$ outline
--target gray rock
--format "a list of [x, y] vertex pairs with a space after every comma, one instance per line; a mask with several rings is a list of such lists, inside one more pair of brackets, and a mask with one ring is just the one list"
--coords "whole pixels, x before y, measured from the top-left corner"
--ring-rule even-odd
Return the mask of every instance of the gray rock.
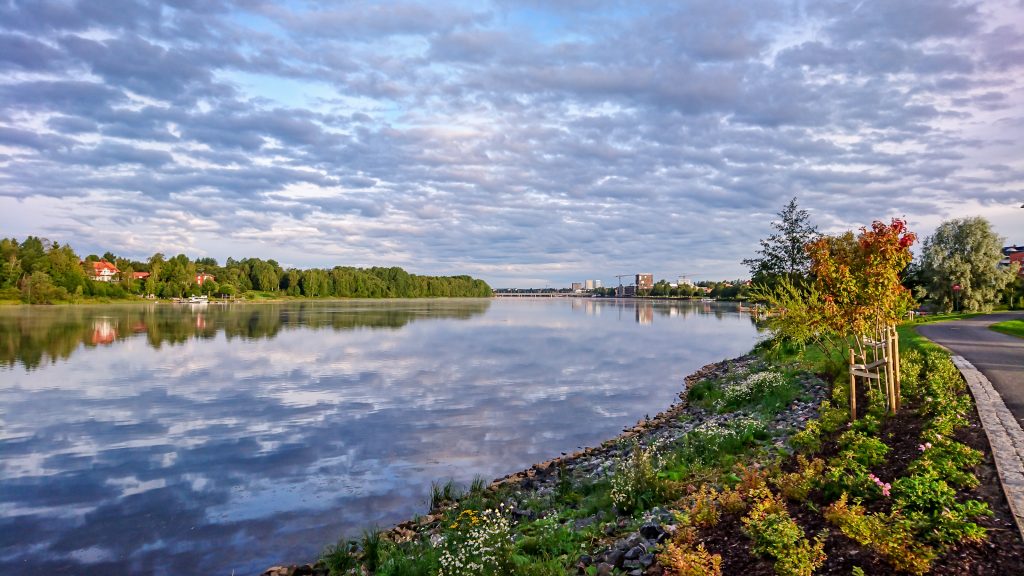
[[611, 564], [607, 563], [599, 563], [597, 569], [597, 576], [610, 576], [615, 567]]
[[621, 566], [624, 554], [623, 550], [614, 549], [606, 555], [605, 562], [617, 567]]
[[639, 558], [643, 554], [647, 553], [646, 545], [642, 544], [638, 544], [627, 551], [623, 557], [627, 560], [635, 560]]
[[641, 526], [640, 533], [645, 539], [652, 541], [657, 541], [666, 532], [659, 523], [650, 522]]

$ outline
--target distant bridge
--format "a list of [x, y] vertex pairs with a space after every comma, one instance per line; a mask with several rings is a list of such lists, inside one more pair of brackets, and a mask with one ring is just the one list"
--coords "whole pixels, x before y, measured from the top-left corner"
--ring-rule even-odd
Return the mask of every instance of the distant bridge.
[[535, 298], [553, 298], [576, 297], [588, 297], [590, 296], [581, 294], [558, 292], [495, 292], [492, 296], [507, 298], [511, 297], [520, 298], [528, 297]]

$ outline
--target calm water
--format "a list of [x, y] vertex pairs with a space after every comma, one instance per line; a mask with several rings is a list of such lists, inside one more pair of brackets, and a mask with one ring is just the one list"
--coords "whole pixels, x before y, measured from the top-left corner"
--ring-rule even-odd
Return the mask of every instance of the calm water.
[[565, 451], [596, 444], [674, 401], [685, 375], [707, 363], [747, 352], [757, 339], [753, 322], [730, 305], [550, 299], [507, 299], [216, 305], [112, 306], [0, 310], [0, 573], [135, 574], [253, 574], [275, 563], [312, 560], [325, 545], [375, 524], [385, 526], [426, 510], [431, 480], [500, 477]]

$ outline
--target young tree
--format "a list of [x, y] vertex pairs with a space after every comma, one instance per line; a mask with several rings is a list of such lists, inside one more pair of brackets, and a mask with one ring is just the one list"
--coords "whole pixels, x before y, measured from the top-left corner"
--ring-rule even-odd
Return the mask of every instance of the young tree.
[[901, 284], [900, 274], [912, 258], [909, 248], [916, 239], [916, 235], [907, 231], [903, 220], [893, 219], [889, 225], [876, 221], [870, 228], [862, 228], [856, 239], [851, 231], [839, 236], [824, 236], [806, 246], [811, 263], [810, 272], [815, 281], [803, 287], [783, 277], [774, 289], [763, 285], [752, 290], [751, 298], [766, 302], [779, 313], [769, 319], [768, 326], [776, 340], [785, 339], [799, 344], [816, 343], [836, 362], [841, 361], [848, 346], [853, 343], [859, 355], [863, 355], [861, 336], [871, 335], [880, 326], [891, 326], [914, 304], [909, 290]]
[[787, 278], [792, 282], [798, 282], [806, 277], [810, 267], [811, 261], [805, 250], [805, 246], [820, 237], [816, 227], [810, 223], [808, 210], [798, 208], [796, 196], [778, 213], [779, 221], [773, 221], [771, 225], [777, 232], [772, 234], [766, 239], [759, 240], [761, 247], [758, 251], [758, 257], [742, 260], [743, 264], [749, 267], [753, 281], [759, 284], [773, 284], [783, 277]]
[[[925, 242], [922, 257], [921, 272], [926, 284], [929, 297], [943, 310], [950, 311], [959, 300], [958, 308], [971, 311], [990, 310], [1004, 287], [1014, 279], [1015, 271], [1013, 267], [1001, 269], [997, 266], [1002, 257], [1003, 239], [993, 232], [988, 221], [980, 216], [943, 222]], [[959, 290], [954, 290], [954, 286], [959, 286]]]

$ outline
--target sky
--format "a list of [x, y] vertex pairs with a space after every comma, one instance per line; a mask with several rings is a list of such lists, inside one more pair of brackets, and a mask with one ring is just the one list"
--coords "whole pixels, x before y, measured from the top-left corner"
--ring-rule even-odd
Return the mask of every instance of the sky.
[[497, 287], [558, 287], [593, 278], [615, 285], [615, 275], [651, 272], [656, 278], [729, 279], [749, 276], [740, 260], [753, 256], [777, 212], [794, 196], [823, 232], [836, 233], [901, 216], [924, 238], [951, 217], [984, 216], [1009, 243], [1024, 244], [1024, 0], [730, 1], [615, 2], [598, 0], [458, 2], [270, 2], [258, 0], [0, 0], [0, 236], [22, 238], [31, 234], [70, 244], [79, 252], [145, 258], [153, 253], [272, 258], [286, 266], [399, 266], [419, 274], [472, 274]]

